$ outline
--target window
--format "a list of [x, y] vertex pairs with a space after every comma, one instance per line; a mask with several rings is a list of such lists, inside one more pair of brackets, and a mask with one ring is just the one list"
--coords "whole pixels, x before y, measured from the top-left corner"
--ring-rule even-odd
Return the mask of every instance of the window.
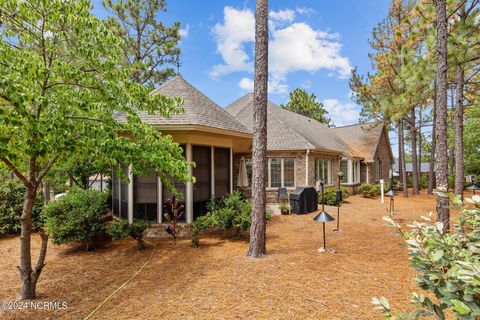
[[215, 178], [215, 197], [218, 198], [222, 197], [226, 195], [230, 192], [230, 149], [224, 148], [215, 148], [214, 151]]
[[352, 161], [352, 175], [353, 183], [359, 183], [360, 181], [360, 161]]
[[[294, 158], [269, 158], [267, 161], [267, 187], [275, 188], [284, 187], [295, 187], [295, 181]], [[247, 174], [250, 182], [252, 178], [252, 159], [246, 159]]]
[[344, 159], [343, 159], [341, 160], [340, 161], [340, 171], [343, 174], [341, 180], [342, 178], [341, 182], [346, 183], [348, 183], [349, 179], [348, 168], [348, 160]]
[[327, 185], [332, 183], [331, 174], [331, 170], [332, 166], [331, 164], [332, 160], [322, 159], [315, 159], [315, 179], [321, 179]]

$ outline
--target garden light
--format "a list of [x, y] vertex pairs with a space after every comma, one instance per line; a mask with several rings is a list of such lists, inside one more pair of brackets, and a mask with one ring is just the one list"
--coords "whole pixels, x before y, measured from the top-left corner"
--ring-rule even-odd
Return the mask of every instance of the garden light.
[[[327, 251], [326, 242], [326, 238], [325, 223], [328, 222], [336, 220], [324, 210], [324, 188], [323, 181], [321, 181], [322, 202], [322, 210], [318, 215], [313, 218], [313, 220], [317, 222], [321, 222], [323, 225], [323, 241], [324, 243], [323, 248], [319, 248], [318, 251], [322, 253]], [[332, 253], [335, 252], [332, 248], [328, 251]]]

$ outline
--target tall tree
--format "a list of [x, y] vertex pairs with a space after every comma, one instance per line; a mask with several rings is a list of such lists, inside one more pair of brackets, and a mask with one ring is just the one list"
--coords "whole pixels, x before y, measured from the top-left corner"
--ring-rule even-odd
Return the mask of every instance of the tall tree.
[[409, 116], [410, 125], [411, 141], [412, 163], [412, 195], [419, 195], [419, 187], [418, 183], [419, 177], [417, 150], [417, 141], [418, 133], [417, 135], [416, 115], [415, 108], [412, 108], [410, 112], [410, 118]]
[[266, 255], [266, 220], [265, 216], [266, 208], [266, 167], [267, 159], [266, 155], [267, 137], [267, 120], [268, 80], [268, 0], [256, 0], [255, 23], [255, 58], [254, 91], [254, 114], [253, 133], [252, 156], [253, 163], [252, 167], [253, 171], [252, 178], [252, 207], [251, 218], [252, 222], [250, 230], [250, 242], [247, 255], [256, 258]]
[[[122, 39], [110, 31], [109, 27], [90, 13], [91, 4], [88, 0], [68, 1], [0, 0], [0, 142], [0, 161], [22, 182], [26, 189], [21, 224], [19, 269], [21, 282], [20, 299], [35, 299], [37, 281], [45, 265], [48, 236], [41, 231], [41, 247], [36, 264], [32, 268], [31, 235], [33, 203], [40, 186], [47, 174], [55, 167], [95, 146], [101, 146], [103, 152], [97, 155], [114, 167], [121, 163], [131, 163], [136, 174], [154, 170], [167, 185], [172, 186], [168, 178], [172, 175], [181, 181], [188, 181], [188, 164], [184, 161], [181, 148], [168, 136], [163, 136], [152, 127], [141, 122], [136, 112], [140, 110], [167, 116], [179, 111], [180, 99], [169, 99], [160, 95], [151, 96], [147, 87], [129, 81], [129, 71], [118, 67], [122, 61]], [[121, 123], [114, 119], [114, 114], [123, 114]]]
[[332, 125], [331, 119], [327, 117], [328, 112], [320, 101], [318, 101], [314, 93], [309, 94], [304, 90], [298, 88], [290, 93], [290, 99], [285, 105], [281, 105], [282, 108], [295, 112], [316, 120], [320, 122], [329, 126]]
[[399, 164], [402, 169], [401, 172], [402, 189], [403, 193], [403, 197], [408, 197], [407, 178], [406, 166], [405, 161], [405, 150], [404, 125], [404, 121], [405, 120], [402, 119], [398, 120], [398, 132], [399, 154]]
[[165, 26], [162, 22], [158, 21], [158, 17], [161, 12], [166, 11], [166, 0], [118, 0], [116, 3], [111, 0], [103, 0], [104, 7], [114, 16], [109, 21], [111, 25], [124, 40], [122, 47], [124, 54], [124, 64], [128, 66], [131, 71], [131, 81], [145, 85], [151, 88], [161, 84], [175, 73], [174, 69], [180, 62], [179, 58], [180, 52], [178, 45], [180, 38], [180, 23], [176, 22], [170, 27]]
[[429, 176], [427, 193], [431, 195], [432, 193], [433, 195], [433, 190], [435, 183], [435, 169], [434, 169], [436, 154], [436, 100], [437, 102], [436, 95], [436, 83], [434, 86], [435, 91], [433, 100], [432, 113], [433, 124], [432, 127], [432, 137], [430, 155], [430, 161]]
[[[437, 187], [448, 188], [448, 175], [447, 132], [447, 117], [448, 73], [447, 56], [448, 52], [447, 43], [447, 25], [446, 4], [445, 0], [435, 0], [436, 10], [436, 18], [437, 42], [436, 46], [437, 50], [436, 83], [436, 152], [435, 171]], [[437, 221], [444, 223], [444, 231], [448, 231], [450, 218], [449, 203], [449, 198], [439, 193], [438, 192], [436, 209], [437, 215]]]

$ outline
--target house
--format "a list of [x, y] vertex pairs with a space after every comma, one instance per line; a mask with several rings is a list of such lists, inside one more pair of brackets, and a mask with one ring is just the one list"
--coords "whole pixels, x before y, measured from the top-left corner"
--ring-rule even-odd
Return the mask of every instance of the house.
[[[191, 85], [182, 76], [178, 75], [151, 93], [162, 94], [168, 97], [181, 97], [184, 101], [183, 107], [185, 112], [167, 119], [144, 112], [138, 112], [141, 120], [152, 125], [164, 134], [171, 135], [174, 141], [182, 146], [186, 160], [196, 162], [195, 168], [191, 168], [190, 174], [196, 178], [196, 183], [175, 184], [177, 190], [184, 194], [184, 202], [186, 209], [185, 221], [191, 224], [196, 217], [205, 213], [207, 202], [212, 198], [222, 197], [237, 188], [239, 167], [245, 162], [246, 171], [251, 173], [251, 158], [253, 107], [253, 94], [247, 94], [223, 109]], [[283, 109], [270, 102], [267, 107], [268, 117], [267, 131], [268, 181], [268, 201], [276, 202], [277, 187], [285, 187], [290, 191], [298, 186], [311, 185], [318, 179], [323, 179], [327, 185], [337, 184], [337, 172], [344, 172], [342, 184], [355, 192], [356, 187], [363, 182], [377, 182], [380, 178], [387, 179], [393, 158], [386, 130], [382, 125], [370, 130], [363, 130], [361, 125], [335, 128], [330, 128], [312, 119]], [[155, 174], [148, 177], [134, 176], [130, 166], [123, 166], [124, 174], [129, 177], [129, 182], [121, 182], [115, 171], [112, 176], [113, 215], [133, 221], [136, 217], [162, 223], [162, 203], [172, 196]], [[250, 188], [245, 186], [240, 188], [244, 194], [249, 195]], [[116, 116], [117, 121], [124, 121], [124, 115], [120, 114]]]
[[[338, 171], [343, 173], [341, 185], [349, 189], [353, 194], [361, 183], [374, 183], [382, 179], [388, 179], [390, 167], [393, 158], [387, 132], [383, 126], [379, 126], [365, 130], [359, 125], [331, 128], [305, 116], [284, 109], [268, 101], [267, 108], [267, 151], [268, 163], [267, 200], [275, 203], [278, 187], [285, 187], [289, 190], [293, 190], [296, 186], [313, 185], [317, 179], [322, 179], [327, 186], [337, 185], [338, 181]], [[253, 94], [249, 93], [224, 108], [238, 121], [251, 129], [253, 124]], [[235, 164], [240, 163], [239, 158], [247, 158], [247, 164], [251, 163], [251, 153], [234, 153], [234, 175], [239, 171]]]

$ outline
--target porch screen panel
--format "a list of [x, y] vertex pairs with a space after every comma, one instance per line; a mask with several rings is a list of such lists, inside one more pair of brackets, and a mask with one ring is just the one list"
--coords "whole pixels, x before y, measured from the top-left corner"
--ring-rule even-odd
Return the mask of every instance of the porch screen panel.
[[[173, 178], [168, 179], [172, 182], [177, 192], [181, 194], [181, 197], [177, 197], [179, 203], [183, 204], [185, 207], [186, 199], [187, 201], [186, 194], [186, 184], [179, 181]], [[163, 205], [165, 202], [173, 197], [173, 192], [168, 189], [165, 185], [166, 184], [162, 184], [162, 197], [161, 201], [162, 207], [162, 220], [164, 214]], [[186, 220], [186, 213], [185, 210], [180, 218], [181, 222]], [[180, 145], [183, 150], [183, 157], [185, 158], [186, 154], [185, 153], [185, 145]]]
[[[128, 182], [126, 179], [125, 181], [121, 181], [120, 193], [121, 201], [120, 212], [119, 217], [121, 218], [128, 219]], [[125, 177], [128, 177], [128, 166], [124, 165], [122, 168], [123, 173]]]
[[192, 146], [193, 155], [192, 159], [196, 164], [195, 168], [193, 168], [193, 175], [197, 181], [193, 185], [193, 207], [194, 218], [198, 216], [202, 215], [206, 213], [206, 203], [210, 200], [211, 194], [211, 147], [197, 146]]
[[228, 194], [230, 190], [230, 149], [224, 148], [215, 148], [214, 155], [215, 173], [215, 197], [218, 198], [222, 197]]
[[157, 221], [157, 178], [155, 174], [153, 174], [147, 177], [134, 176], [134, 219], [142, 219], [152, 221]]
[[119, 189], [119, 178], [115, 169], [113, 169], [112, 172], [112, 214], [117, 217], [119, 217], [119, 212], [120, 208], [119, 207], [119, 198], [120, 194]]

